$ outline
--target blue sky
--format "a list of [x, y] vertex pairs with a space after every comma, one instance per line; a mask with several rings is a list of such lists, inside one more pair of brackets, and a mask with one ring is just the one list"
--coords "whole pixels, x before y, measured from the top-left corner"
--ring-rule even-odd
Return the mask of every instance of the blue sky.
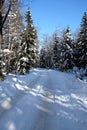
[[29, 6], [30, 6], [32, 16], [33, 22], [34, 20], [34, 25], [38, 28], [40, 33], [43, 34], [51, 34], [57, 29], [63, 29], [67, 27], [67, 25], [69, 25], [71, 29], [71, 32], [73, 32], [77, 29], [79, 28], [83, 14], [85, 13], [83, 12], [87, 12], [87, 0], [32, 0], [31, 4], [30, 1], [26, 0], [25, 0], [26, 1], [25, 3], [26, 5], [24, 10], [26, 11]]

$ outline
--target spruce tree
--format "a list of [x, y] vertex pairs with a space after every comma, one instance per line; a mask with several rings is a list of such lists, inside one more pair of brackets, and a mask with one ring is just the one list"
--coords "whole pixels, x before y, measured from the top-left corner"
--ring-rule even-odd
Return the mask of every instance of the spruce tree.
[[33, 21], [31, 15], [30, 9], [29, 8], [25, 16], [25, 21], [26, 19], [27, 24], [26, 28], [22, 35], [22, 40], [21, 47], [19, 53], [19, 61], [17, 65], [18, 67], [17, 71], [21, 74], [23, 74], [29, 71], [31, 69], [29, 68], [35, 67], [37, 61], [38, 55], [37, 40], [37, 33], [35, 28], [33, 24]]
[[79, 69], [82, 68], [86, 68], [87, 66], [87, 13], [85, 12], [82, 18], [81, 25], [80, 26], [80, 30], [78, 35], [76, 48], [74, 52], [74, 56], [75, 64]]
[[47, 51], [46, 62], [46, 68], [50, 68], [50, 70], [53, 66], [53, 49], [51, 44], [50, 43], [47, 47]]
[[72, 44], [71, 35], [70, 29], [68, 26], [64, 32], [61, 44], [61, 57], [60, 64], [60, 68], [62, 71], [70, 69], [72, 69], [73, 65], [72, 60], [73, 56], [72, 55], [73, 49], [71, 48], [73, 48]]
[[57, 33], [55, 33], [53, 37], [53, 67], [54, 69], [58, 69], [59, 67], [59, 52], [58, 45], [59, 43]]
[[47, 62], [46, 64], [47, 60], [46, 58], [47, 56], [47, 51], [45, 47], [42, 47], [41, 51], [40, 52], [40, 67], [42, 68], [46, 68]]

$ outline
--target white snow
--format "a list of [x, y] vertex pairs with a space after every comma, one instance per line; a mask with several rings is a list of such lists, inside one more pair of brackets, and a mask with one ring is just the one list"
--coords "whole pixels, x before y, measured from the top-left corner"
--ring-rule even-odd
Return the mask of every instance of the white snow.
[[5, 50], [1, 50], [1, 52], [9, 54], [14, 52], [8, 49], [3, 49]]
[[28, 62], [28, 58], [27, 57], [23, 57], [19, 60], [26, 62]]
[[28, 73], [30, 74], [22, 75], [16, 75], [10, 74], [6, 77], [5, 81], [0, 82], [0, 130], [86, 130], [87, 128], [87, 81], [82, 81], [76, 78], [74, 74], [61, 72], [52, 70], [41, 69], [37, 68], [39, 69], [33, 69]]

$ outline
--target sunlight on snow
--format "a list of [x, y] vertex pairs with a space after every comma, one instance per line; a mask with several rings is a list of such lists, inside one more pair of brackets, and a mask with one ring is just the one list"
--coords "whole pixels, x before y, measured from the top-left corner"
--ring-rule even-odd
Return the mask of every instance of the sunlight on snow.
[[55, 99], [57, 99], [63, 102], [68, 102], [70, 100], [70, 96], [68, 95], [61, 95], [59, 96], [55, 95]]
[[23, 114], [23, 111], [20, 109], [16, 107], [16, 109], [15, 107], [16, 111], [20, 114]]
[[13, 78], [13, 82], [14, 80], [16, 83], [17, 79], [18, 78]]
[[[61, 95], [59, 91], [59, 94], [57, 90], [57, 94], [56, 91], [53, 91], [49, 89], [45, 88], [42, 86], [39, 85], [35, 88], [30, 88], [28, 89], [30, 90], [25, 92], [32, 94], [31, 95], [40, 97], [43, 101], [51, 103], [55, 103], [65, 107], [68, 108], [73, 109], [77, 109], [79, 106], [79, 110], [86, 111], [86, 110], [81, 107], [80, 106], [82, 101], [82, 106], [86, 108], [87, 108], [87, 101], [86, 97], [85, 100], [82, 96], [80, 97], [79, 97], [72, 93], [71, 95]], [[75, 99], [77, 99], [77, 103], [74, 102]], [[81, 101], [79, 104], [79, 99]]]
[[14, 123], [11, 121], [10, 120], [7, 124], [7, 129], [10, 130], [16, 130]]
[[29, 91], [29, 87], [28, 87], [25, 85], [23, 86], [17, 83], [15, 85], [18, 90], [25, 91], [25, 90]]
[[1, 103], [1, 105], [4, 109], [8, 109], [7, 110], [11, 108], [11, 100], [12, 99], [8, 98], [6, 100]]
[[42, 88], [39, 84], [37, 87], [38, 91], [39, 90]]
[[[87, 107], [87, 99], [85, 96], [85, 98], [81, 96], [81, 97], [73, 93], [72, 93], [69, 95], [64, 95], [60, 94], [60, 91], [59, 90], [53, 91], [44, 87], [40, 85], [36, 86], [36, 88], [29, 88], [31, 87], [24, 85], [26, 86], [19, 85], [21, 84], [16, 83], [15, 85], [18, 89], [24, 91], [22, 92], [30, 93], [31, 95], [40, 97], [43, 101], [51, 103], [55, 103], [65, 107], [67, 108], [74, 109], [78, 108], [79, 105], [79, 110], [85, 111], [87, 110], [85, 110]], [[77, 103], [75, 103], [74, 100], [77, 100]], [[85, 108], [85, 109], [82, 108], [81, 105]], [[15, 81], [17, 80], [15, 79], [14, 79]], [[72, 103], [74, 102], [74, 104]]]
[[52, 95], [52, 97], [47, 97], [41, 94], [38, 95], [43, 99], [43, 101], [51, 103], [54, 103], [54, 99]]
[[60, 110], [57, 114], [58, 116], [62, 115], [60, 116], [63, 117], [66, 119], [73, 120], [75, 122], [79, 122], [79, 120], [74, 114], [67, 112], [66, 112], [62, 110]]
[[52, 113], [50, 110], [40, 105], [36, 104], [36, 107], [40, 110], [47, 113]]

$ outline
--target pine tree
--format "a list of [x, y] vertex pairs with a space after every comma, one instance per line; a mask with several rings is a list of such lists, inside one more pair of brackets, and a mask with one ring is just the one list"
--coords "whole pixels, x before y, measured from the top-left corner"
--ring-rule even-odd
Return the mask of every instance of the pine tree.
[[18, 67], [17, 71], [21, 74], [23, 74], [29, 71], [29, 69], [36, 66], [38, 55], [37, 39], [37, 33], [35, 28], [33, 24], [33, 21], [31, 15], [30, 9], [29, 8], [25, 16], [25, 17], [27, 24], [26, 28], [22, 35], [22, 39], [21, 48], [19, 54], [19, 61], [17, 65]]
[[49, 69], [53, 68], [53, 45], [52, 47], [51, 42], [48, 47], [47, 45], [47, 50], [46, 63], [46, 65], [47, 63], [46, 68], [51, 68]]
[[72, 69], [73, 65], [72, 60], [73, 56], [72, 55], [73, 50], [73, 46], [71, 38], [70, 28], [68, 26], [64, 32], [61, 44], [61, 57], [60, 64], [60, 68], [62, 71], [70, 69]]
[[42, 47], [42, 49], [40, 51], [40, 63], [39, 63], [41, 68], [46, 68], [47, 66], [47, 59], [48, 61], [47, 56], [47, 51], [46, 47]]
[[74, 51], [74, 55], [75, 65], [79, 68], [83, 68], [87, 67], [87, 13], [85, 12], [82, 18], [82, 23], [81, 21], [80, 29], [77, 40], [77, 44], [75, 50]]
[[54, 69], [58, 69], [59, 67], [59, 50], [58, 45], [59, 43], [57, 33], [55, 33], [53, 37], [53, 67]]

